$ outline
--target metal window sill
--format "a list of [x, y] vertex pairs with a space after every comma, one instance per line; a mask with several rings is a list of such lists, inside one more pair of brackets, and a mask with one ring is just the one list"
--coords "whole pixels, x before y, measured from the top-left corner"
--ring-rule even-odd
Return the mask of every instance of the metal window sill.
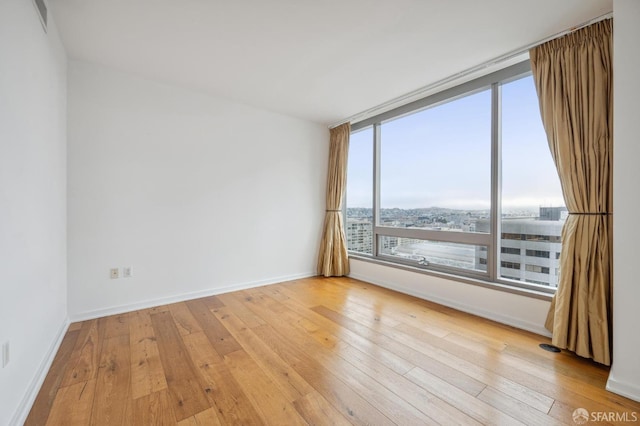
[[544, 291], [520, 287], [504, 283], [485, 280], [474, 278], [416, 267], [393, 262], [369, 256], [349, 253], [349, 259], [352, 259], [416, 273], [450, 280], [478, 286], [486, 288], [510, 293], [547, 301], [551, 301], [553, 294]]

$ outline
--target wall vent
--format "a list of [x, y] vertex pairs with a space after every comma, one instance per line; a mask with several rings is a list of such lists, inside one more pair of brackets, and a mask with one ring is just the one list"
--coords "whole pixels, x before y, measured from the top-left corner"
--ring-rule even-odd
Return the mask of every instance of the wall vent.
[[45, 0], [33, 0], [34, 6], [35, 6], [37, 11], [44, 30], [46, 33], [47, 29], [47, 12], [48, 14], [47, 6], [44, 1]]

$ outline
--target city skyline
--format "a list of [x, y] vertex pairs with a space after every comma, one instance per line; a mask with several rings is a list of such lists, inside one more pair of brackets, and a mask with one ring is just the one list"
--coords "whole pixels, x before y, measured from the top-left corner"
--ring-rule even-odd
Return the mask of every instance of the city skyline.
[[[539, 208], [538, 214], [502, 216], [498, 230], [500, 237], [498, 246], [493, 248], [498, 252], [498, 264], [499, 278], [555, 287], [558, 279], [562, 229], [566, 216], [566, 207]], [[371, 216], [373, 212], [371, 208], [350, 208], [345, 223], [345, 228], [348, 250], [353, 253], [386, 257], [421, 267], [444, 267], [470, 271], [487, 272], [488, 246], [421, 239], [417, 237], [401, 237], [385, 235], [385, 231], [374, 231]], [[467, 210], [427, 208], [423, 209], [381, 209], [379, 222], [384, 227], [399, 228], [425, 229], [452, 232], [468, 232], [489, 233], [492, 226], [487, 210]], [[375, 254], [373, 245], [374, 237], [378, 246]]]
[[[489, 214], [491, 210], [490, 208], [482, 209], [460, 209], [437, 206], [431, 206], [429, 207], [421, 207], [401, 208], [397, 207], [379, 208], [380, 212], [403, 211], [407, 212], [416, 211], [427, 211], [432, 210], [458, 212], [483, 213]], [[502, 209], [502, 214], [514, 214], [524, 212], [530, 213], [534, 218], [539, 212], [541, 208], [562, 208], [566, 209], [566, 207], [563, 203], [562, 205], [541, 205], [520, 207], [508, 209]], [[371, 207], [346, 207], [347, 215], [348, 217], [350, 211], [365, 210], [370, 211], [370, 216], [372, 216], [373, 208]]]

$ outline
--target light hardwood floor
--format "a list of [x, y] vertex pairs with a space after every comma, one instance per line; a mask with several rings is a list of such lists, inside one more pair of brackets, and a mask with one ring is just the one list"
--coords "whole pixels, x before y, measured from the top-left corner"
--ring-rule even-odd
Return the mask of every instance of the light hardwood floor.
[[537, 347], [548, 339], [348, 278], [310, 278], [71, 324], [27, 420], [26, 425], [215, 425], [222, 424], [323, 425], [370, 424], [375, 425], [478, 424], [527, 425], [575, 424], [571, 415], [576, 409], [640, 417], [640, 404], [603, 390], [609, 369], [564, 352], [555, 355]]

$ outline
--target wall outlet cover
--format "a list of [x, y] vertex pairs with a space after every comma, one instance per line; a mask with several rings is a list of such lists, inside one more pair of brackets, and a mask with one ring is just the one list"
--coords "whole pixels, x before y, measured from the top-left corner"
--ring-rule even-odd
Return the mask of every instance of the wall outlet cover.
[[1, 356], [2, 360], [2, 368], [6, 367], [10, 360], [10, 350], [9, 341], [7, 341], [2, 344]]
[[119, 269], [117, 268], [111, 268], [110, 271], [110, 278], [113, 279], [118, 279], [119, 277]]

